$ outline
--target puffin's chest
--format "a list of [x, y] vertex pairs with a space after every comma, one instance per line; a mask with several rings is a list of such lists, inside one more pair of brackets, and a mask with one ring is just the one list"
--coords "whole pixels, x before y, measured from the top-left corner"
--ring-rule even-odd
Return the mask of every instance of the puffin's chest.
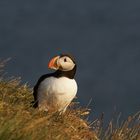
[[39, 87], [39, 91], [40, 93], [55, 94], [65, 94], [67, 93], [72, 94], [76, 94], [77, 90], [77, 84], [75, 80], [74, 79], [70, 79], [65, 77], [58, 78], [52, 77], [48, 77], [50, 78], [47, 78], [43, 81], [41, 83]]

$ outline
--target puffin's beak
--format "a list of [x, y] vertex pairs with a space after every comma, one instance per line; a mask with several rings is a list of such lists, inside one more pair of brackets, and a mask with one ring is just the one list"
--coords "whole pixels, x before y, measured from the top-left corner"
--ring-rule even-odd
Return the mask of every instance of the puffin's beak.
[[57, 70], [59, 67], [57, 63], [57, 59], [58, 60], [60, 56], [55, 56], [57, 57], [52, 58], [49, 63], [48, 66], [48, 68], [52, 69]]

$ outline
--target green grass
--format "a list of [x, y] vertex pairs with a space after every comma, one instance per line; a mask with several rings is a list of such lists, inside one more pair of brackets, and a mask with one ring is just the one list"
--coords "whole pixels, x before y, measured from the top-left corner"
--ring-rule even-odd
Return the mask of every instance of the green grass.
[[[50, 113], [42, 112], [37, 109], [34, 109], [30, 103], [33, 99], [32, 93], [32, 89], [26, 85], [20, 85], [20, 80], [16, 79], [12, 79], [6, 80], [0, 77], [0, 136], [0, 140], [140, 140], [140, 113], [130, 116], [126, 120], [121, 123], [115, 123], [111, 120], [108, 126], [105, 131], [102, 127], [103, 121], [102, 117], [93, 121], [94, 122], [86, 121], [90, 111], [86, 108], [82, 108], [76, 103], [72, 103], [69, 108], [64, 115], [58, 115], [58, 113]], [[1, 68], [4, 65], [0, 65]]]

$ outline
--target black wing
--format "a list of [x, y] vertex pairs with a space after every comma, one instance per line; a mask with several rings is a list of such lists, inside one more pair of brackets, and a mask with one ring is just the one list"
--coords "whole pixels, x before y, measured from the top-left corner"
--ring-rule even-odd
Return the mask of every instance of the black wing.
[[46, 75], [42, 75], [37, 82], [33, 89], [33, 94], [34, 98], [33, 107], [36, 108], [38, 107], [38, 102], [37, 98], [38, 90], [40, 83], [45, 79], [51, 76], [53, 76], [53, 74], [44, 74]]

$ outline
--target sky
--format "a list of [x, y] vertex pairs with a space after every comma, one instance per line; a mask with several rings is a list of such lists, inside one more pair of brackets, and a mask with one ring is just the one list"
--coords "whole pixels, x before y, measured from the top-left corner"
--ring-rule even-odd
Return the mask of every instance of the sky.
[[23, 83], [28, 83], [32, 87], [34, 86], [38, 78], [43, 74], [51, 72], [53, 71], [48, 70], [48, 63], [51, 57], [55, 56], [62, 53], [70, 53], [75, 57], [78, 68], [76, 75], [76, 80], [78, 84], [78, 92], [76, 101], [80, 102], [81, 106], [86, 107], [91, 99], [92, 101], [89, 106], [91, 109], [91, 113], [90, 117], [93, 119], [98, 116], [103, 112], [105, 113], [105, 119], [110, 118], [114, 112], [122, 112], [122, 118], [135, 113], [140, 110], [140, 29], [140, 0], [121, 0], [116, 1], [92, 0], [87, 1], [85, 0], [74, 0], [69, 1], [63, 0], [58, 1], [56, 0], [46, 0], [36, 1], [26, 0], [22, 1], [16, 0], [13, 1], [7, 0], [4, 1], [0, 1], [0, 58], [3, 59], [11, 58], [5, 68], [6, 75], [9, 76], [21, 77]]

